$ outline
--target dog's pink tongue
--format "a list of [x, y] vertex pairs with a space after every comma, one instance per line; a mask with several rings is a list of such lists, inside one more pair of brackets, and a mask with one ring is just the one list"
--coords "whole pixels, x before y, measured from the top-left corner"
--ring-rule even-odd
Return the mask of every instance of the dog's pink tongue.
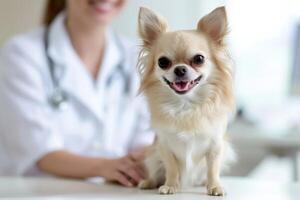
[[184, 91], [188, 90], [189, 84], [188, 83], [190, 82], [177, 82], [173, 84], [174, 89], [178, 91]]

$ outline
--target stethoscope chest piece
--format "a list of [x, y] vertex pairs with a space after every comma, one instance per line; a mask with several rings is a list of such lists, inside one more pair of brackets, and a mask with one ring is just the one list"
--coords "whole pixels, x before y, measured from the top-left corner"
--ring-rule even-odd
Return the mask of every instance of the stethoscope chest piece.
[[49, 101], [51, 105], [52, 105], [54, 109], [55, 108], [59, 110], [65, 110], [67, 106], [68, 98], [68, 94], [67, 96], [66, 92], [59, 88], [55, 88], [53, 92], [49, 98]]

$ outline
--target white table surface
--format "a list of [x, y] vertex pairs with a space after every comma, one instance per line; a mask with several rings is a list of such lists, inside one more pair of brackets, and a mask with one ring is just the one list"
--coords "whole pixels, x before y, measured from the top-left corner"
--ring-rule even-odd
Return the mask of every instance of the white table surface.
[[196, 188], [184, 189], [178, 193], [173, 195], [159, 195], [156, 190], [140, 190], [136, 188], [127, 188], [115, 185], [111, 185], [103, 183], [94, 183], [76, 180], [69, 180], [46, 178], [22, 178], [0, 177], [0, 199], [19, 200], [31, 199], [52, 200], [64, 200], [68, 199], [77, 200], [87, 199], [108, 200], [154, 200], [158, 199], [169, 200], [207, 200], [216, 199], [220, 200], [224, 199], [231, 200], [300, 200], [300, 184], [290, 183], [283, 183], [242, 178], [223, 178], [224, 186], [227, 192], [226, 197], [215, 197], [207, 196], [205, 189], [200, 187]]

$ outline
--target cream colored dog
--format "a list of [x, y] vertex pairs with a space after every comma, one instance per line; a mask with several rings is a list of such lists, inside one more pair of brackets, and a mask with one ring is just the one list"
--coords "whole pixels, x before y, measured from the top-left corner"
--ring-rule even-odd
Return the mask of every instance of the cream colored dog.
[[142, 49], [140, 54], [138, 67], [141, 75], [141, 83], [140, 90], [146, 97], [151, 114], [151, 124], [156, 133], [156, 140], [145, 160], [145, 164], [148, 174], [147, 178], [139, 183], [139, 187], [145, 189], [159, 187], [159, 194], [173, 194], [183, 184], [195, 183], [203, 181], [203, 175], [207, 172], [206, 186], [209, 195], [224, 195], [224, 191], [220, 181], [220, 172], [225, 162], [231, 157], [233, 152], [225, 138], [229, 114], [234, 110], [234, 101], [232, 87], [232, 71], [229, 58], [224, 41], [224, 37], [227, 33], [227, 22], [225, 8], [219, 7], [201, 19], [198, 23], [196, 30], [190, 30], [167, 32], [167, 24], [163, 19], [147, 8], [141, 8], [139, 15], [139, 34], [143, 41]]

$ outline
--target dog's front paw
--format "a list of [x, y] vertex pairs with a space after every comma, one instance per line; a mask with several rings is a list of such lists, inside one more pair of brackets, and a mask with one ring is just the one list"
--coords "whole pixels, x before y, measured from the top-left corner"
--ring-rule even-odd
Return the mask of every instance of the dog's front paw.
[[215, 196], [224, 196], [225, 194], [225, 192], [222, 186], [218, 185], [216, 186], [207, 186], [207, 189], [208, 195]]
[[177, 187], [175, 186], [162, 185], [161, 187], [160, 185], [158, 192], [159, 190], [159, 194], [172, 194], [176, 193], [177, 189]]
[[141, 181], [140, 181], [138, 185], [138, 188], [143, 189], [151, 189], [156, 188], [156, 186], [153, 181], [149, 180], [151, 179], [146, 179]]

